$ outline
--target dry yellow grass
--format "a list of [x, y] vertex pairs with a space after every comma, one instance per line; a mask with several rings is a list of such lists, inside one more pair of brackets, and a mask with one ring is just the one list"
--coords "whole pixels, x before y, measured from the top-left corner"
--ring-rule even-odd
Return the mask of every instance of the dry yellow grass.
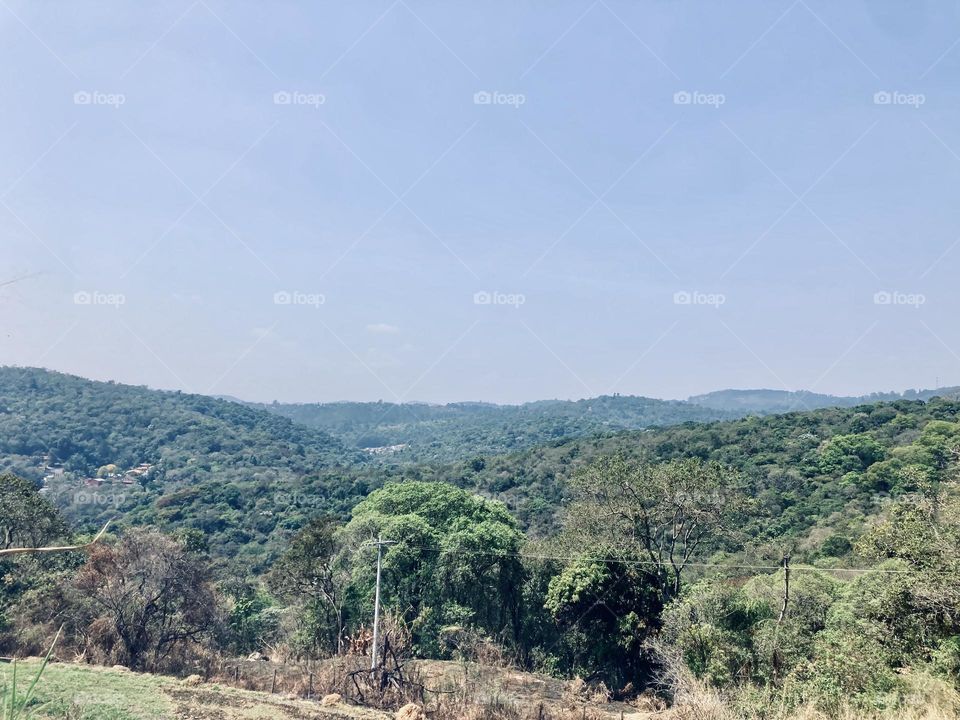
[[789, 709], [772, 694], [753, 708], [735, 697], [725, 696], [688, 677], [684, 680], [678, 703], [662, 716], [665, 720], [741, 720], [745, 718], [769, 720], [955, 720], [960, 717], [960, 694], [944, 682], [923, 674], [905, 677], [910, 689], [895, 708], [870, 711], [849, 704], [828, 714], [812, 705]]

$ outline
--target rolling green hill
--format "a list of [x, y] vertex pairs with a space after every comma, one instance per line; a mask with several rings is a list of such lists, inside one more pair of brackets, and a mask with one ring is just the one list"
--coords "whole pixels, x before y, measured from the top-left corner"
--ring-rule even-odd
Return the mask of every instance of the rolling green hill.
[[[132, 522], [151, 522], [202, 529], [213, 548], [225, 556], [266, 541], [278, 525], [297, 524], [317, 506], [336, 508], [355, 501], [354, 492], [336, 482], [339, 467], [366, 462], [363, 453], [348, 449], [327, 434], [255, 408], [209, 397], [94, 381], [39, 369], [0, 367], [0, 469], [46, 484], [46, 491], [72, 521], [93, 525], [118, 514]], [[270, 498], [270, 508], [263, 514], [249, 512], [248, 501], [254, 496]], [[144, 463], [153, 466], [141, 475], [124, 473]], [[93, 480], [97, 474], [106, 475], [108, 466], [116, 466], [116, 476]], [[350, 500], [338, 499], [343, 491]]]
[[[85, 381], [42, 371], [6, 370], [1, 398], [2, 462], [42, 475], [42, 492], [84, 530], [115, 515], [120, 531], [95, 549], [80, 570], [55, 563], [40, 574], [9, 572], [0, 643], [36, 654], [38, 633], [66, 619], [74, 653], [94, 652], [108, 664], [130, 657], [129, 667], [146, 668], [142, 647], [87, 631], [93, 627], [126, 627], [131, 606], [155, 607], [158, 586], [179, 594], [184, 633], [195, 632], [204, 652], [239, 653], [270, 646], [328, 652], [369, 621], [373, 574], [368, 538], [380, 532], [396, 541], [386, 558], [384, 603], [411, 629], [411, 652], [421, 657], [448, 658], [447, 631], [465, 632], [464, 618], [478, 638], [526, 651], [525, 668], [580, 675], [588, 667], [611, 687], [646, 681], [648, 662], [636, 653], [636, 638], [655, 637], [680, 649], [691, 672], [702, 672], [702, 650], [731, 668], [708, 678], [720, 688], [750, 663], [742, 702], [751, 703], [782, 661], [766, 644], [787, 580], [777, 566], [791, 558], [790, 610], [782, 632], [807, 644], [789, 680], [803, 683], [797, 703], [813, 692], [875, 704], [880, 692], [913, 698], [916, 686], [900, 681], [904, 668], [919, 672], [920, 683], [952, 682], [958, 666], [956, 608], [957, 472], [960, 456], [960, 401], [937, 397], [571, 437], [508, 454], [476, 454], [451, 462], [413, 463], [385, 454], [375, 463], [319, 431], [238, 403]], [[58, 515], [26, 482], [5, 477], [8, 521], [17, 526], [20, 507]], [[683, 585], [670, 533], [687, 532], [682, 541]], [[685, 539], [700, 526], [716, 535], [705, 544]], [[855, 669], [834, 686], [838, 658]], [[184, 653], [169, 666], [194, 669], [196, 659]], [[715, 461], [724, 467], [691, 462], [658, 464], [683, 459]], [[164, 628], [172, 615], [153, 619]]]
[[548, 400], [515, 405], [466, 402], [437, 405], [422, 403], [363, 403], [349, 402], [302, 404], [269, 403], [253, 406], [290, 419], [298, 423], [330, 433], [348, 446], [366, 449], [372, 456], [398, 462], [455, 462], [479, 455], [506, 454], [567, 439], [621, 431], [660, 428], [692, 422], [699, 423], [738, 419], [750, 415], [762, 415], [903, 400], [925, 400], [937, 396], [956, 396], [960, 388], [943, 388], [939, 390], [912, 390], [901, 393], [879, 393], [858, 397], [835, 396], [804, 391], [754, 390], [723, 390], [692, 397], [685, 401], [671, 401], [635, 396], [603, 396], [575, 401]]
[[740, 417], [743, 413], [699, 407], [685, 402], [616, 395], [573, 401], [550, 400], [514, 405], [498, 405], [478, 402], [435, 405], [420, 403], [374, 403], [266, 404], [254, 406], [332, 434], [348, 445], [366, 449], [391, 448], [382, 452], [403, 461], [448, 462], [483, 454], [502, 454], [552, 442], [562, 438], [577, 437], [613, 431], [632, 430], [690, 422], [705, 422]]
[[567, 481], [583, 466], [601, 455], [621, 453], [657, 461], [688, 457], [715, 460], [740, 470], [759, 512], [745, 533], [757, 544], [787, 539], [797, 543], [817, 541], [810, 535], [817, 529], [823, 538], [834, 531], [849, 539], [856, 536], [866, 519], [880, 511], [888, 499], [915, 488], [918, 476], [936, 482], [955, 459], [960, 442], [960, 401], [936, 398], [926, 402], [903, 400], [844, 408], [831, 408], [699, 425], [695, 424], [566, 440], [505, 456], [479, 458], [438, 468], [431, 476], [501, 499], [535, 534], [548, 535], [555, 529], [566, 500]]
[[902, 392], [880, 392], [862, 396], [837, 396], [806, 391], [794, 391], [763, 389], [727, 389], [689, 397], [687, 402], [712, 409], [741, 414], [758, 413], [762, 414], [781, 413], [802, 410], [811, 410], [830, 407], [850, 407], [879, 402], [894, 402], [898, 400], [927, 400], [933, 397], [956, 397], [960, 391], [960, 387], [953, 386], [936, 389], [910, 390]]
[[[579, 402], [543, 402], [514, 407], [467, 404], [440, 407], [348, 403], [329, 406], [279, 406], [297, 419], [325, 425], [343, 438], [360, 439], [373, 426], [386, 433], [381, 442], [423, 440], [418, 452], [379, 455], [377, 460], [323, 431], [279, 416], [277, 411], [214, 398], [92, 381], [36, 369], [0, 368], [0, 468], [46, 483], [46, 491], [71, 520], [89, 528], [114, 515], [129, 523], [199, 531], [215, 556], [263, 568], [291, 534], [314, 515], [325, 511], [345, 517], [357, 502], [383, 483], [406, 479], [443, 480], [504, 501], [534, 535], [547, 536], [556, 528], [565, 504], [567, 482], [584, 463], [598, 456], [621, 452], [657, 460], [696, 456], [739, 468], [760, 511], [746, 533], [757, 544], [788, 538], [807, 545], [832, 533], [853, 538], [865, 520], [880, 509], [887, 498], [910, 489], [916, 477], [905, 471], [918, 467], [934, 477], [946, 466], [960, 411], [960, 402], [944, 399], [910, 400], [636, 430], [621, 427], [642, 421], [677, 422], [687, 414], [705, 421], [712, 416], [692, 405], [614, 396]], [[153, 466], [141, 474], [126, 473], [143, 462]]]

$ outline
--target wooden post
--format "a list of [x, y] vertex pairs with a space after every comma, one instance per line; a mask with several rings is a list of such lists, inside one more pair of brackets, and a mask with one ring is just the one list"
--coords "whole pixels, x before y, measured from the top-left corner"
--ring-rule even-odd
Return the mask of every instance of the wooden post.
[[314, 675], [311, 671], [308, 675], [308, 698], [312, 698], [314, 693], [313, 686], [313, 679]]
[[782, 561], [782, 566], [784, 570], [784, 585], [781, 610], [775, 627], [773, 641], [773, 649], [771, 659], [771, 663], [774, 679], [779, 678], [781, 669], [782, 659], [779, 649], [779, 632], [786, 615], [788, 607], [789, 597], [790, 565], [790, 554], [784, 554]]
[[782, 564], [784, 571], [784, 587], [782, 605], [778, 621], [778, 625], [782, 623], [785, 618], [789, 599], [790, 565], [790, 554], [785, 554], [782, 560]]
[[273, 671], [273, 676], [271, 686], [271, 691], [270, 689], [271, 694], [275, 693], [276, 689], [277, 674], [277, 670], [276, 667]]
[[234, 678], [234, 682], [238, 684], [240, 672], [240, 668], [239, 664], [235, 667]]

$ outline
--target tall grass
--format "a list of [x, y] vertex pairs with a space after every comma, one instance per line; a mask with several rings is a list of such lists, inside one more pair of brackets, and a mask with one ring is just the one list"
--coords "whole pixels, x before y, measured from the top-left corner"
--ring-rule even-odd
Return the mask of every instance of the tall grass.
[[0, 687], [0, 719], [5, 720], [27, 720], [34, 713], [28, 707], [34, 695], [37, 685], [45, 670], [62, 631], [62, 626], [58, 631], [39, 668], [32, 679], [24, 694], [18, 696], [17, 669], [17, 662], [15, 658], [12, 663], [12, 678], [8, 685], [5, 681]]

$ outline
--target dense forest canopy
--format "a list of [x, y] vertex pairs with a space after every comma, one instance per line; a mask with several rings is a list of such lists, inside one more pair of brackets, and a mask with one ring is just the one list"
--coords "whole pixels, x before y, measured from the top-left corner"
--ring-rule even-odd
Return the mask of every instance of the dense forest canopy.
[[[381, 485], [403, 480], [444, 481], [505, 503], [524, 529], [541, 538], [559, 529], [575, 472], [598, 458], [620, 454], [653, 462], [689, 458], [718, 462], [741, 473], [744, 492], [756, 501], [759, 512], [744, 527], [753, 545], [772, 546], [784, 537], [815, 555], [823, 542], [847, 544], [887, 499], [915, 489], [916, 481], [902, 469], [921, 465], [941, 474], [960, 410], [960, 403], [949, 399], [907, 400], [708, 423], [692, 423], [634, 431], [607, 431], [583, 437], [557, 438], [541, 446], [507, 454], [479, 452], [468, 436], [457, 441], [455, 461], [418, 463], [388, 456], [376, 463], [322, 431], [308, 428], [266, 411], [223, 400], [92, 381], [40, 370], [1, 368], [0, 379], [0, 458], [5, 468], [39, 482], [51, 465], [64, 468], [64, 475], [48, 477], [47, 493], [71, 520], [91, 529], [115, 514], [131, 523], [193, 529], [204, 533], [215, 557], [261, 568], [276, 558], [287, 539], [319, 512], [346, 518], [355, 504]], [[611, 416], [636, 404], [637, 398], [601, 398], [562, 406], [564, 414]], [[81, 481], [113, 465], [121, 472], [143, 462], [156, 465], [129, 485], [109, 481], [91, 489]], [[556, 406], [546, 403], [526, 406], [528, 414]], [[368, 420], [375, 406], [361, 406]], [[483, 405], [475, 413], [496, 412]]]
[[[367, 652], [376, 563], [375, 536], [390, 540], [382, 565], [385, 633], [403, 651], [425, 658], [491, 661], [563, 677], [580, 677], [606, 696], [630, 698], [643, 688], [655, 688], [665, 667], [682, 667], [695, 681], [731, 694], [748, 709], [763, 692], [775, 692], [784, 707], [813, 706], [838, 715], [846, 708], [896, 707], [925, 683], [955, 683], [960, 664], [958, 603], [960, 400], [938, 397], [887, 402], [567, 437], [512, 453], [480, 453], [472, 442], [445, 433], [442, 442], [455, 460], [423, 462], [388, 456], [375, 461], [327, 433], [259, 409], [223, 400], [94, 382], [43, 371], [6, 368], [0, 374], [0, 528], [4, 548], [45, 543], [91, 532], [107, 516], [118, 520], [108, 541], [83, 554], [0, 561], [0, 650], [38, 653], [38, 639], [62, 622], [70, 648], [89, 660], [177, 672], [211, 654], [236, 655], [280, 645], [296, 660]], [[620, 400], [601, 398], [579, 408], [601, 407], [608, 418]]]
[[631, 430], [690, 422], [707, 422], [738, 417], [743, 414], [701, 407], [685, 402], [617, 395], [572, 401], [549, 400], [515, 405], [496, 405], [488, 403], [455, 403], [444, 405], [417, 403], [390, 403], [262, 404], [257, 407], [329, 433], [348, 445], [364, 448], [390, 448], [389, 459], [406, 462], [446, 462], [462, 459], [465, 453], [502, 454], [552, 442], [561, 438], [578, 437], [604, 432]]
[[[358, 458], [325, 432], [305, 428], [275, 415], [243, 405], [199, 395], [154, 390], [109, 382], [97, 382], [59, 373], [28, 368], [2, 367], [0, 371], [0, 454], [7, 464], [21, 462], [27, 472], [41, 462], [84, 474], [95, 474], [99, 466], [113, 463], [126, 468], [143, 462], [165, 463], [171, 471], [198, 462], [205, 466], [238, 466], [288, 468], [297, 471], [342, 460], [354, 461]], [[205, 476], [204, 468], [193, 471], [197, 477]]]
[[348, 445], [367, 449], [380, 448], [387, 459], [402, 462], [448, 462], [462, 459], [464, 452], [488, 455], [519, 451], [565, 438], [582, 437], [602, 433], [662, 427], [692, 422], [700, 423], [741, 418], [753, 414], [760, 415], [834, 407], [845, 407], [901, 400], [925, 400], [935, 396], [956, 396], [960, 388], [945, 388], [941, 390], [912, 390], [902, 393], [890, 392], [858, 397], [843, 397], [800, 391], [756, 390], [725, 390], [692, 397], [685, 401], [668, 401], [642, 397], [614, 395], [574, 401], [548, 400], [515, 405], [498, 405], [478, 402], [435, 405], [420, 403], [363, 403], [349, 402], [302, 404], [272, 403], [253, 406], [330, 433]]

